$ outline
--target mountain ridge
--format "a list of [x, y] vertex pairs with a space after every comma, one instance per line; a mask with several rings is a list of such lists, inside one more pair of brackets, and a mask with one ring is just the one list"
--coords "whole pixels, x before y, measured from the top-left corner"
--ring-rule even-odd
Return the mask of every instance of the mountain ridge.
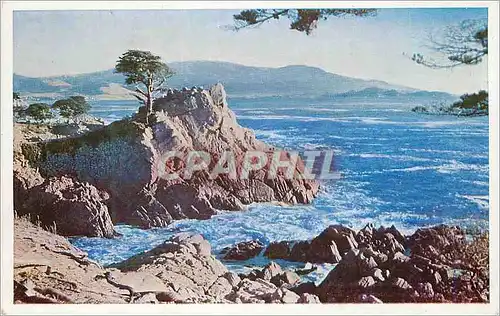
[[[249, 66], [229, 62], [207, 61], [200, 61], [173, 62], [168, 65], [176, 71], [176, 75], [169, 79], [169, 87], [178, 88], [196, 86], [208, 86], [219, 82], [223, 84], [231, 97], [266, 97], [270, 96], [293, 97], [311, 97], [346, 93], [373, 88], [387, 90], [394, 90], [401, 93], [424, 91], [408, 87], [388, 83], [384, 81], [353, 78], [328, 72], [320, 68], [303, 65], [289, 65], [278, 68]], [[132, 98], [126, 88], [133, 88], [124, 84], [124, 75], [114, 72], [112, 68], [84, 74], [41, 77], [31, 77], [14, 74], [14, 91], [19, 92], [24, 95], [37, 97], [64, 97], [77, 94], [99, 99], [113, 98], [118, 99], [128, 99]]]

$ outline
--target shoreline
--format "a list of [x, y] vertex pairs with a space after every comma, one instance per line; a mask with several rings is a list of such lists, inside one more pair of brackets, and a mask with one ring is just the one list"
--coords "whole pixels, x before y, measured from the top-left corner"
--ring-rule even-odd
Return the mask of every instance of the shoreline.
[[[488, 272], [488, 250], [477, 245], [487, 245], [487, 235], [479, 238], [471, 244], [464, 243], [460, 230], [454, 227], [442, 226], [419, 230], [411, 236], [401, 236], [394, 227], [377, 229], [369, 225], [355, 234], [350, 229], [337, 225], [330, 226], [309, 242], [297, 241], [283, 253], [286, 241], [276, 242], [260, 249], [271, 261], [265, 266], [256, 267], [248, 274], [237, 274], [229, 271], [225, 265], [236, 261], [227, 259], [220, 261], [212, 254], [210, 245], [201, 235], [178, 233], [152, 250], [139, 253], [123, 261], [104, 267], [88, 258], [86, 254], [69, 243], [67, 239], [44, 230], [30, 223], [27, 219], [15, 217], [14, 268], [16, 303], [131, 303], [204, 303], [260, 303], [283, 303], [304, 302], [308, 303], [377, 302], [446, 302], [450, 299], [480, 301], [488, 294], [476, 297], [466, 287], [459, 291], [460, 296], [449, 296], [446, 291], [453, 290], [456, 280], [472, 282], [477, 279], [463, 279], [461, 275], [455, 275], [454, 269]], [[299, 280], [326, 261], [336, 264], [319, 284]], [[273, 261], [290, 255], [297, 258], [303, 258], [304, 268], [298, 269], [282, 268]], [[474, 247], [474, 254], [487, 255], [473, 262], [455, 260], [459, 247]], [[441, 267], [439, 279], [426, 284], [428, 273], [435, 274], [424, 269], [411, 272], [414, 264], [423, 267]], [[369, 264], [379, 268], [368, 268], [369, 274], [374, 273], [374, 277], [362, 277], [348, 267], [363, 266], [365, 257], [370, 258]], [[247, 244], [239, 243], [225, 253], [248, 255], [248, 251], [255, 253]], [[396, 280], [402, 288], [398, 290], [385, 286]], [[101, 288], [101, 293], [98, 297], [91, 288]], [[156, 277], [169, 271], [178, 271], [160, 278]], [[352, 281], [342, 278], [338, 280], [339, 274], [348, 276]], [[87, 286], [76, 280], [87, 280], [91, 283]], [[211, 291], [215, 284], [219, 284], [217, 291]], [[412, 252], [408, 257], [404, 255], [410, 248]], [[213, 267], [207, 270], [200, 267], [208, 265]], [[187, 283], [186, 275], [192, 280]], [[361, 260], [357, 264], [351, 260]], [[358, 284], [356, 280], [367, 282]], [[472, 268], [471, 263], [479, 268]], [[307, 244], [310, 250], [303, 247]]]

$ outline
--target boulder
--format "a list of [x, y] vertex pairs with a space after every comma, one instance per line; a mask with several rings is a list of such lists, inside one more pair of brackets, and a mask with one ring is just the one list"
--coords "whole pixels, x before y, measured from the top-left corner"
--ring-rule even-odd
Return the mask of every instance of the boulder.
[[432, 285], [428, 282], [426, 283], [418, 283], [416, 288], [422, 300], [429, 302], [434, 298], [434, 291]]
[[316, 240], [326, 243], [333, 242], [336, 246], [340, 255], [341, 256], [350, 250], [358, 248], [358, 244], [354, 236], [354, 231], [344, 226], [340, 225], [332, 225], [327, 228], [319, 235], [313, 239], [312, 243]]
[[294, 243], [290, 251], [287, 242], [276, 243], [266, 249], [265, 254], [272, 254], [275, 256], [292, 261], [318, 263], [339, 263], [344, 253], [352, 249], [356, 249], [358, 245], [354, 237], [354, 232], [349, 228], [339, 225], [332, 225], [327, 228], [321, 233], [310, 241], [299, 241]]
[[285, 259], [285, 260], [289, 259], [291, 251], [290, 250], [290, 242], [286, 241], [281, 241], [279, 242], [272, 242], [266, 249], [263, 255], [268, 258], [271, 259]]
[[310, 242], [308, 241], [299, 241], [294, 243], [290, 253], [290, 255], [288, 260], [292, 261], [301, 262], [312, 262], [309, 259]]
[[226, 252], [223, 258], [225, 260], [247, 260], [256, 256], [260, 254], [264, 246], [260, 241], [251, 240], [253, 241], [242, 242], [237, 244]]
[[[129, 302], [129, 296], [122, 290], [108, 283], [103, 276], [106, 271], [100, 265], [88, 258], [87, 254], [75, 247], [63, 237], [42, 229], [23, 218], [14, 218], [13, 263], [14, 299], [15, 303], [73, 303], [77, 304], [90, 303], [105, 303], [112, 304]], [[148, 282], [155, 290], [160, 284], [156, 282], [154, 275], [141, 275], [134, 284], [139, 289]]]
[[459, 228], [445, 225], [440, 225], [430, 228], [418, 229], [409, 239], [409, 247], [413, 255], [417, 255], [439, 261], [443, 261], [443, 258], [440, 258], [440, 254], [445, 253], [452, 253], [457, 249], [461, 249], [465, 243], [465, 232]]
[[282, 290], [283, 294], [281, 298], [281, 302], [289, 304], [292, 303], [296, 303], [298, 302], [300, 298], [298, 295], [291, 291], [287, 289], [283, 288]]
[[406, 238], [397, 230], [395, 226], [391, 226], [390, 228], [386, 228], [382, 226], [377, 229], [371, 224], [367, 224], [366, 226], [357, 233], [355, 238], [358, 243], [363, 247], [369, 247], [378, 252], [384, 255], [390, 256], [396, 252], [404, 252], [406, 244]]
[[290, 271], [286, 271], [277, 275], [276, 275], [270, 279], [270, 282], [274, 284], [279, 287], [284, 285], [288, 286], [297, 284], [301, 280], [299, 276], [294, 272]]
[[[114, 122], [100, 129], [76, 137], [31, 144], [36, 155], [29, 155], [29, 164], [39, 169], [42, 177], [72, 174], [82, 183], [87, 182], [110, 193], [108, 205], [113, 221], [147, 228], [165, 226], [175, 220], [187, 218], [206, 219], [215, 214], [217, 209], [228, 210], [244, 210], [244, 205], [256, 202], [278, 201], [289, 204], [310, 203], [318, 193], [319, 185], [317, 181], [300, 178], [305, 169], [304, 163], [300, 158], [295, 168], [296, 177], [288, 179], [285, 173], [279, 171], [275, 177], [269, 175], [270, 162], [258, 170], [250, 171], [247, 176], [242, 176], [241, 166], [248, 152], [262, 152], [270, 161], [276, 151], [283, 156], [289, 155], [256, 139], [253, 132], [239, 125], [233, 112], [229, 109], [224, 88], [221, 83], [195, 94], [174, 92], [167, 97], [155, 100], [153, 114], [147, 117], [143, 107], [133, 118]], [[218, 162], [228, 155], [234, 157], [237, 178], [227, 173], [213, 173]], [[209, 156], [208, 168], [189, 168], [205, 159], [195, 155], [201, 151]]]
[[303, 282], [289, 289], [299, 295], [301, 295], [305, 293], [311, 294], [315, 294], [317, 290], [317, 288], [314, 282]]
[[134, 256], [124, 261], [109, 266], [109, 268], [117, 269], [124, 273], [138, 274], [138, 272], [152, 274], [164, 284], [168, 286], [160, 296], [159, 301], [169, 301], [190, 303], [213, 302], [218, 302], [226, 297], [240, 282], [238, 277], [227, 270], [225, 266], [210, 254], [210, 246], [201, 235], [193, 235], [185, 233], [181, 233], [173, 236], [162, 244], [149, 251]]
[[269, 281], [273, 278], [284, 273], [284, 272], [280, 266], [276, 263], [275, 262], [271, 262], [267, 265], [266, 265], [262, 271], [262, 278], [265, 280]]
[[365, 294], [361, 294], [359, 297], [359, 302], [362, 303], [380, 304], [383, 303], [380, 299], [373, 295], [369, 294], [370, 295]]
[[360, 294], [366, 294], [372, 292], [381, 284], [386, 281], [381, 269], [377, 267], [377, 264], [373, 256], [374, 252], [366, 249], [350, 249], [338, 264], [327, 276], [319, 286], [316, 292], [322, 301], [327, 302], [357, 302]]
[[[228, 300], [241, 303], [269, 303], [277, 300], [277, 291], [279, 289], [271, 283], [261, 279], [258, 279], [254, 281], [247, 279], [243, 279], [240, 283], [237, 289], [235, 289], [230, 293], [226, 297]], [[278, 295], [279, 299], [282, 295]]]
[[317, 304], [321, 303], [318, 296], [314, 295], [315, 294], [304, 293], [302, 294], [301, 294], [297, 303], [304, 304]]
[[65, 236], [77, 236], [104, 237], [111, 238], [116, 235], [105, 201], [109, 197], [106, 192], [100, 191], [95, 187], [89, 183], [85, 183], [63, 176], [61, 177], [54, 177], [47, 180], [41, 185], [30, 189], [29, 197], [22, 203], [16, 206], [19, 215], [29, 214], [32, 219], [35, 218], [40, 221], [42, 225], [56, 231], [59, 234]]

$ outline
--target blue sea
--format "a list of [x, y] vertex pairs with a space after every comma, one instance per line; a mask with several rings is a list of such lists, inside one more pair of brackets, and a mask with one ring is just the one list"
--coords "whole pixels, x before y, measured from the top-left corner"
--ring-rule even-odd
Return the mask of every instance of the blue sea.
[[[167, 228], [143, 230], [124, 225], [115, 227], [123, 236], [115, 239], [79, 238], [71, 240], [75, 245], [88, 252], [90, 257], [106, 264], [119, 261], [152, 248], [165, 240], [174, 233], [184, 231], [200, 233], [209, 241], [215, 254], [225, 247], [242, 241], [257, 239], [267, 244], [274, 240], [309, 239], [331, 224], [338, 223], [357, 229], [368, 223], [387, 226], [394, 225], [408, 234], [420, 227], [444, 223], [483, 230], [488, 228], [489, 206], [488, 118], [423, 115], [411, 112], [410, 108], [416, 105], [403, 100], [354, 99], [332, 100], [268, 99], [231, 99], [228, 103], [237, 116], [240, 125], [253, 129], [260, 140], [289, 150], [334, 150], [335, 168], [343, 175], [340, 180], [322, 181], [320, 194], [311, 205], [279, 206], [264, 203], [251, 205], [244, 212], [222, 212], [208, 220], [187, 220], [177, 221]], [[134, 113], [139, 105], [133, 101], [101, 101], [94, 104], [91, 113], [110, 122]], [[242, 271], [253, 265], [262, 265], [267, 261], [261, 257], [245, 262], [228, 264], [231, 270]], [[316, 281], [328, 271], [328, 266], [309, 276]]]

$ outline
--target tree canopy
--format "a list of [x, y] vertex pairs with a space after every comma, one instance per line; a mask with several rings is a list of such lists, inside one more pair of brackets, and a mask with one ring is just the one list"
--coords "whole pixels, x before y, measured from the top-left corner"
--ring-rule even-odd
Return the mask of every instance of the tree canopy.
[[451, 68], [463, 65], [475, 65], [481, 63], [483, 59], [488, 53], [488, 25], [486, 19], [478, 19], [474, 20], [465, 20], [456, 25], [448, 26], [441, 35], [437, 36], [431, 35], [429, 41], [431, 45], [427, 45], [433, 52], [437, 53], [437, 58], [427, 57], [422, 54], [418, 53], [413, 54], [412, 60], [419, 64], [432, 68]]
[[469, 94], [465, 94], [461, 96], [459, 101], [453, 103], [452, 107], [458, 108], [469, 109], [474, 109], [479, 110], [488, 111], [488, 92], [484, 90], [481, 90], [477, 93]]
[[330, 17], [355, 16], [372, 16], [376, 14], [377, 10], [375, 9], [251, 9], [241, 11], [240, 13], [233, 16], [235, 23], [233, 30], [237, 30], [252, 26], [257, 26], [271, 20], [277, 20], [283, 17], [290, 20], [290, 29], [296, 30], [300, 32], [304, 32], [309, 36], [317, 26], [317, 23], [322, 20], [326, 20]]
[[67, 99], [58, 100], [53, 104], [53, 108], [58, 109], [61, 116], [69, 119], [74, 118], [79, 115], [87, 113], [91, 108], [84, 96], [72, 96]]
[[[161, 61], [161, 57], [154, 55], [149, 51], [129, 50], [120, 56], [115, 67], [115, 72], [124, 74], [126, 84], [132, 85], [136, 85], [135, 97], [144, 103], [148, 107], [148, 111], [151, 113], [152, 109], [153, 93], [160, 90], [165, 83], [167, 79], [174, 75], [174, 71], [168, 67], [165, 63]], [[138, 86], [143, 84], [146, 89], [145, 91]]]
[[46, 119], [52, 118], [53, 116], [49, 105], [45, 103], [33, 103], [35, 104], [30, 104], [28, 108], [26, 109], [25, 113], [37, 121], [42, 121]]

